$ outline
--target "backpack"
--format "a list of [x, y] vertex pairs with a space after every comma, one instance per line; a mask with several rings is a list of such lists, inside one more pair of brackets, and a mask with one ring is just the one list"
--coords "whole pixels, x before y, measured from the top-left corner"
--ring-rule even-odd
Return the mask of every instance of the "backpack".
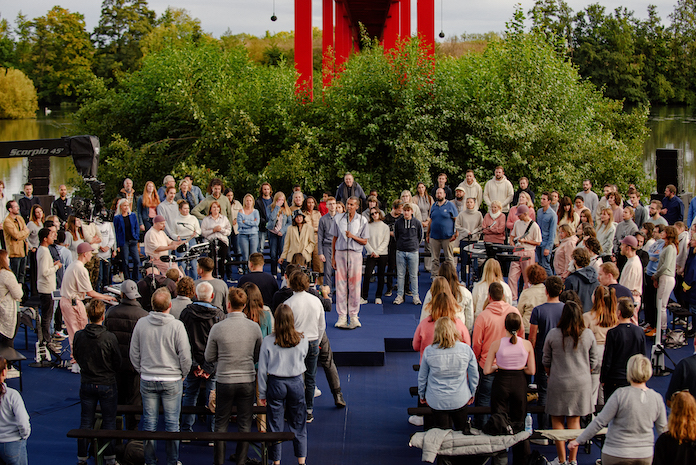
[[501, 435], [510, 435], [514, 434], [509, 417], [507, 413], [501, 412], [503, 413], [495, 413], [491, 415], [489, 419], [483, 427], [482, 430], [485, 434], [494, 436]]

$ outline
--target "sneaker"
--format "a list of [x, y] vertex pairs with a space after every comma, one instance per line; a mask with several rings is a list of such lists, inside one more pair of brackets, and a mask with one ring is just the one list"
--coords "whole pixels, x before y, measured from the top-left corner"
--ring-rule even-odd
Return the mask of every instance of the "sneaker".
[[411, 415], [408, 420], [409, 423], [415, 426], [423, 426], [424, 422], [423, 416]]
[[404, 302], [404, 298], [401, 296], [397, 296], [393, 303], [395, 305], [399, 305], [403, 303]]
[[64, 339], [68, 338], [68, 335], [65, 329], [63, 329], [60, 331], [55, 333], [56, 336], [61, 337]]
[[313, 413], [309, 412], [307, 412], [307, 416], [306, 423], [312, 423], [314, 419]]
[[417, 306], [421, 306], [422, 304], [421, 300], [417, 297], [413, 299], [413, 304]]
[[560, 462], [557, 456], [553, 461], [549, 462], [549, 465], [568, 465], [568, 462]]
[[648, 337], [654, 337], [656, 334], [656, 329], [654, 328], [649, 329], [651, 330], [645, 331], [645, 336]]
[[654, 329], [652, 327], [650, 324], [646, 324], [643, 328], [644, 332], [646, 332], [646, 333]]
[[321, 390], [317, 387], [315, 385], [314, 395], [315, 399], [316, 397], [320, 397], [322, 394]]
[[338, 320], [335, 324], [335, 327], [338, 328], [348, 328], [347, 316], [343, 315], [342, 315], [340, 316], [339, 316]]
[[357, 316], [353, 316], [355, 317], [351, 317], [351, 323], [349, 327], [350, 329], [354, 329], [362, 326]]
[[380, 298], [376, 298], [375, 300], [375, 304], [380, 305], [382, 305], [382, 299]]
[[392, 290], [390, 289], [388, 289], [386, 293], [384, 295], [385, 297], [389, 297], [392, 296]]
[[368, 301], [365, 299], [361, 297], [360, 300], [360, 305], [368, 304]]
[[56, 332], [52, 337], [53, 341], [62, 341], [66, 339], [67, 337], [68, 336], [63, 336], [60, 332]]
[[578, 464], [577, 460], [573, 460], [575, 461], [567, 461], [567, 464], [570, 465], [578, 465]]
[[112, 278], [113, 283], [121, 283], [125, 280], [124, 279], [123, 273], [119, 273], [118, 275], [114, 275]]
[[346, 403], [344, 399], [343, 395], [341, 391], [339, 391], [333, 394], [335, 406], [339, 408], [345, 408], [347, 404]]
[[11, 366], [11, 367], [7, 369], [7, 373], [6, 377], [7, 379], [16, 378], [20, 377], [20, 373], [18, 369], [14, 367]]

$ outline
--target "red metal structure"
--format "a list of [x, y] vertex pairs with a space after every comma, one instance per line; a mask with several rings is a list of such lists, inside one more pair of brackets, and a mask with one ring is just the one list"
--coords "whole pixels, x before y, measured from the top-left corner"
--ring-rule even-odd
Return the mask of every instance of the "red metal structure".
[[[369, 36], [379, 38], [383, 43], [386, 50], [393, 48], [399, 38], [411, 37], [411, 0], [322, 0], [322, 55], [325, 60], [329, 57], [333, 58], [333, 68], [324, 74], [324, 86], [329, 85], [335, 72], [339, 71], [354, 49], [359, 47], [360, 23], [364, 26]], [[297, 83], [298, 92], [305, 93], [311, 98], [313, 77], [312, 68], [312, 0], [295, 0], [295, 64], [299, 75]], [[417, 32], [424, 46], [428, 47], [429, 53], [434, 53], [435, 31], [435, 9], [434, 0], [417, 0]]]

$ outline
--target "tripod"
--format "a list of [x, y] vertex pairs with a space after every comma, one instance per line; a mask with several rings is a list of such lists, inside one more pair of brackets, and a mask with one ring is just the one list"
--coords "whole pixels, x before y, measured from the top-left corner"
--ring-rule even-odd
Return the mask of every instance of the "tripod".
[[651, 351], [651, 361], [653, 369], [653, 376], [666, 376], [671, 373], [673, 369], [666, 368], [664, 358], [665, 356], [671, 361], [673, 365], [676, 365], [669, 355], [666, 351], [664, 346], [662, 343], [662, 332], [661, 325], [662, 313], [661, 308], [662, 300], [658, 298], [657, 301], [657, 319], [656, 326], [655, 341]]

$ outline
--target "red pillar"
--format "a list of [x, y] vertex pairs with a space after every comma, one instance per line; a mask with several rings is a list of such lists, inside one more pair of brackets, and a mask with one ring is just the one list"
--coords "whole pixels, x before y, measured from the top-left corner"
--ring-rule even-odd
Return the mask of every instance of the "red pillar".
[[351, 47], [351, 35], [350, 26], [343, 1], [337, 0], [335, 7], [335, 27], [336, 67], [336, 71], [339, 71], [341, 66], [349, 58]]
[[295, 65], [296, 69], [299, 74], [296, 85], [297, 92], [308, 94], [309, 99], [313, 99], [313, 65], [312, 42], [312, 0], [295, 0]]
[[406, 38], [410, 37], [411, 33], [411, 0], [400, 0], [401, 5], [400, 8], [400, 17], [401, 21], [400, 30], [400, 38]]
[[326, 86], [330, 85], [334, 72], [333, 66], [334, 61], [329, 54], [334, 52], [334, 30], [333, 7], [333, 0], [323, 0], [322, 5], [322, 36], [323, 78], [323, 85]]
[[384, 50], [387, 51], [395, 48], [396, 41], [400, 34], [400, 5], [398, 0], [391, 0], [390, 7], [385, 22], [383, 33], [383, 40]]
[[421, 40], [421, 45], [428, 48], [428, 54], [434, 54], [435, 38], [435, 15], [434, 0], [418, 0], [417, 7], [417, 27], [419, 39]]

